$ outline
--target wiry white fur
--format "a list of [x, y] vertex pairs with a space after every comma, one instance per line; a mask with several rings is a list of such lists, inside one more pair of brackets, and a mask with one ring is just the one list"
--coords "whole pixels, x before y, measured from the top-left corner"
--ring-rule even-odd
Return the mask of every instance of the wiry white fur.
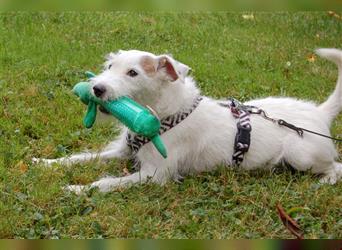
[[340, 50], [334, 49], [319, 49], [316, 51], [318, 55], [334, 62], [338, 67], [338, 72], [339, 70], [337, 84], [335, 89], [331, 96], [327, 99], [327, 101], [320, 105], [319, 108], [324, 112], [328, 114], [327, 117], [329, 123], [334, 119], [341, 110], [342, 106], [342, 97], [341, 99], [342, 93], [342, 53]]
[[[144, 145], [136, 155], [141, 164], [140, 171], [124, 177], [107, 177], [93, 183], [89, 186], [69, 186], [68, 189], [78, 192], [90, 187], [97, 187], [103, 192], [107, 192], [120, 185], [125, 185], [150, 180], [162, 184], [171, 179], [177, 179], [183, 175], [215, 169], [218, 164], [231, 165], [231, 161], [236, 130], [236, 120], [228, 109], [218, 105], [218, 101], [204, 96], [204, 99], [191, 115], [175, 127], [163, 134], [162, 139], [167, 147], [168, 158], [164, 159], [156, 150], [151, 143]], [[105, 65], [105, 70], [93, 80], [93, 84], [102, 84], [107, 87], [103, 99], [113, 99], [119, 96], [128, 95], [140, 103], [152, 107], [161, 118], [174, 114], [190, 107], [200, 92], [194, 80], [187, 75], [189, 68], [166, 55], [158, 56], [145, 52], [134, 50], [130, 51], [120, 51], [115, 54], [111, 53]], [[252, 127], [250, 148], [241, 165], [242, 169], [268, 168], [285, 161], [300, 171], [310, 170], [314, 173], [320, 173], [324, 174], [322, 181], [334, 184], [342, 175], [342, 165], [335, 161], [337, 154], [333, 142], [329, 139], [307, 133], [301, 138], [296, 132], [285, 127], [281, 127], [256, 115], [250, 115]], [[323, 134], [330, 135], [330, 127], [332, 119], [342, 110], [342, 51], [335, 49], [319, 49], [318, 54], [336, 63], [339, 68], [339, 77], [335, 91], [323, 104], [319, 105], [314, 103], [289, 98], [273, 97], [250, 101], [245, 104], [253, 105], [265, 110], [270, 117], [282, 119], [297, 126], [309, 129]], [[46, 164], [58, 163], [65, 164], [70, 164], [94, 159], [127, 158], [131, 155], [125, 141], [127, 129], [123, 129], [121, 136], [99, 153], [85, 153], [59, 159], [49, 160], [44, 160]], [[161, 58], [167, 58], [179, 76], [176, 81], [171, 81], [167, 71], [163, 68], [158, 68], [158, 63]], [[145, 73], [140, 64], [140, 59], [146, 55], [153, 59], [156, 72], [152, 76]], [[126, 73], [129, 69], [134, 69], [140, 74], [135, 77], [129, 77]], [[108, 69], [109, 64], [113, 66]]]

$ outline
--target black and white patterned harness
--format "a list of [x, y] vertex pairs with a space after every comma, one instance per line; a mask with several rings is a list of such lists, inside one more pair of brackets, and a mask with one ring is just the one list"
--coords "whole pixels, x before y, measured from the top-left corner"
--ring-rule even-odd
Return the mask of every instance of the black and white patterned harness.
[[235, 137], [234, 146], [234, 152], [232, 156], [232, 160], [233, 166], [238, 166], [243, 162], [244, 156], [248, 151], [251, 143], [250, 138], [250, 133], [252, 129], [250, 118], [250, 114], [253, 112], [252, 109], [256, 108], [252, 106], [247, 106], [232, 98], [229, 98], [227, 102], [220, 102], [219, 105], [226, 107], [230, 110], [233, 116], [238, 119], [237, 124], [237, 132]]
[[[238, 166], [242, 163], [244, 156], [248, 151], [250, 146], [251, 140], [250, 134], [252, 129], [250, 118], [250, 114], [256, 114], [269, 121], [280, 126], [293, 130], [301, 137], [303, 137], [304, 131], [313, 134], [327, 138], [338, 142], [342, 142], [342, 138], [336, 138], [300, 127], [298, 127], [281, 119], [270, 118], [264, 110], [254, 106], [246, 105], [233, 98], [229, 98], [228, 101], [219, 101], [218, 104], [229, 109], [234, 117], [238, 119], [237, 124], [237, 131], [234, 143], [234, 152], [232, 156], [232, 160], [233, 166]], [[167, 117], [161, 120], [161, 126], [159, 132], [160, 135], [171, 129], [189, 116], [198, 106], [203, 98], [202, 96], [198, 96], [195, 100], [192, 106], [187, 110]], [[136, 154], [142, 146], [150, 141], [149, 138], [128, 132], [126, 139], [127, 144], [131, 150], [134, 160]]]
[[[195, 110], [202, 100], [203, 98], [204, 97], [200, 96], [195, 99], [195, 100], [193, 104], [189, 109], [167, 117], [161, 120], [161, 126], [159, 132], [160, 135], [171, 129], [178, 124], [184, 120]], [[135, 156], [141, 147], [151, 141], [150, 140], [150, 139], [146, 137], [128, 132], [127, 134], [126, 141], [127, 144], [131, 150], [131, 151], [134, 158]]]
[[[250, 118], [250, 110], [247, 109], [251, 106], [246, 106], [234, 99], [229, 99], [228, 102], [219, 102], [219, 105], [229, 108], [232, 113], [234, 117], [238, 119], [237, 126], [237, 133], [235, 139], [234, 148], [234, 152], [232, 156], [232, 161], [234, 166], [239, 166], [243, 160], [244, 154], [248, 152], [250, 144], [250, 133], [251, 129]], [[167, 117], [161, 120], [161, 126], [159, 132], [160, 135], [171, 129], [184, 120], [197, 108], [203, 98], [202, 96], [198, 96], [195, 100], [192, 106], [187, 110]], [[135, 158], [135, 156], [143, 145], [147, 144], [150, 140], [149, 138], [139, 135], [128, 132], [127, 134], [126, 141], [127, 144], [131, 150], [133, 158]]]

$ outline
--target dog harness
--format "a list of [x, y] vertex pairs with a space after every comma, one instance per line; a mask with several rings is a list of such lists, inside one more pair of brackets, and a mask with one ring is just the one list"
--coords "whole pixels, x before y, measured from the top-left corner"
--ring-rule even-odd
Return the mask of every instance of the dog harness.
[[[204, 97], [200, 96], [195, 99], [195, 100], [193, 104], [188, 110], [172, 115], [169, 116], [161, 120], [161, 126], [159, 132], [160, 135], [166, 132], [187, 118], [198, 106], [203, 98]], [[150, 140], [150, 139], [146, 137], [128, 132], [126, 138], [126, 142], [128, 146], [131, 150], [133, 156], [137, 153], [142, 146], [151, 141]]]
[[[250, 115], [255, 114], [259, 115], [263, 118], [282, 127], [286, 127], [289, 129], [293, 130], [301, 137], [303, 137], [304, 131], [313, 134], [327, 138], [338, 142], [342, 142], [342, 138], [336, 138], [310, 130], [296, 126], [281, 119], [270, 118], [264, 110], [254, 106], [249, 105], [245, 105], [233, 98], [229, 98], [227, 102], [219, 102], [218, 104], [229, 109], [234, 117], [238, 119], [237, 126], [237, 131], [234, 143], [234, 152], [232, 156], [232, 160], [233, 166], [238, 166], [242, 163], [244, 156], [248, 151], [251, 143], [250, 134], [252, 128], [250, 120]], [[178, 124], [185, 119], [197, 108], [203, 97], [199, 95], [195, 100], [192, 106], [187, 110], [167, 117], [161, 120], [161, 126], [159, 132], [160, 135], [164, 133]], [[128, 132], [126, 139], [127, 144], [133, 153], [133, 158], [142, 146], [150, 141], [149, 138]]]
[[235, 137], [234, 146], [234, 152], [232, 156], [232, 160], [233, 166], [238, 166], [243, 162], [244, 156], [248, 151], [250, 146], [250, 133], [252, 128], [250, 121], [250, 115], [252, 112], [252, 106], [248, 106], [244, 105], [235, 99], [231, 98], [225, 103], [219, 103], [221, 106], [229, 108], [233, 116], [238, 119], [237, 126], [237, 132]]
[[[219, 105], [229, 108], [234, 117], [238, 119], [237, 126], [237, 132], [235, 137], [234, 148], [234, 152], [232, 156], [232, 161], [234, 166], [239, 166], [243, 160], [245, 153], [247, 153], [249, 149], [250, 143], [250, 133], [251, 129], [250, 118], [250, 113], [252, 113], [251, 106], [246, 106], [234, 99], [230, 99], [225, 103], [219, 103]], [[195, 110], [203, 98], [202, 96], [198, 96], [195, 100], [192, 106], [187, 110], [167, 117], [161, 120], [161, 126], [159, 132], [160, 135], [171, 129], [184, 120]], [[126, 142], [132, 153], [134, 157], [138, 152], [142, 146], [150, 142], [150, 139], [146, 137], [128, 132], [126, 138]]]
[[[302, 138], [304, 131], [310, 133], [328, 138], [342, 143], [342, 138], [335, 138], [303, 128], [296, 126], [281, 119], [277, 119], [269, 117], [264, 110], [254, 106], [245, 105], [233, 98], [229, 98], [227, 102], [218, 102], [219, 105], [228, 108], [236, 119], [238, 119], [237, 124], [237, 131], [234, 143], [234, 152], [232, 156], [232, 160], [233, 166], [238, 166], [242, 163], [244, 156], [248, 151], [251, 143], [250, 137], [250, 133], [252, 129], [250, 118], [250, 114], [256, 114], [271, 122], [295, 131]], [[161, 120], [161, 126], [159, 132], [160, 135], [166, 132], [187, 118], [198, 106], [204, 97], [200, 96], [195, 99], [195, 100], [192, 106], [187, 110], [167, 117]], [[141, 147], [150, 141], [149, 138], [128, 132], [126, 139], [127, 144], [131, 150], [134, 157]]]

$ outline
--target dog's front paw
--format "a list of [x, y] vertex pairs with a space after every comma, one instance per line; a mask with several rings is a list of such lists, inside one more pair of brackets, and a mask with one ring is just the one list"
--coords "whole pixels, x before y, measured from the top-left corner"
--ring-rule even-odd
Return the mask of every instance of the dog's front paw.
[[101, 192], [104, 193], [112, 191], [114, 187], [119, 186], [120, 184], [120, 180], [117, 178], [107, 177], [105, 178], [104, 178], [91, 184], [91, 189], [97, 189]]
[[41, 160], [42, 159], [38, 158], [33, 157], [31, 160], [32, 164], [39, 164]]
[[337, 178], [336, 174], [332, 173], [331, 174], [327, 174], [323, 177], [321, 178], [319, 182], [322, 184], [328, 184], [332, 185], [336, 184], [337, 180]]
[[63, 188], [64, 191], [72, 192], [78, 195], [84, 194], [89, 190], [89, 186], [81, 185], [69, 185]]
[[39, 158], [32, 158], [31, 160], [32, 164], [37, 165], [41, 164], [42, 165], [46, 167], [52, 166], [54, 163], [58, 163], [59, 162], [55, 159], [51, 159]]
[[54, 164], [54, 160], [42, 158], [35, 158], [35, 157], [31, 159], [32, 164], [38, 165], [39, 164], [45, 165], [46, 166], [50, 166], [53, 162]]

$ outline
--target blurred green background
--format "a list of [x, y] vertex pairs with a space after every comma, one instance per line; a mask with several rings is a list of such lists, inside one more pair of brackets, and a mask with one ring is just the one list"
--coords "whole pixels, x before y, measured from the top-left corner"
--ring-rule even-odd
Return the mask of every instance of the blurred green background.
[[319, 0], [303, 0], [299, 1], [293, 0], [226, 0], [176, 0], [172, 1], [162, 0], [132, 0], [128, 1], [122, 0], [77, 0], [73, 1], [63, 0], [25, 0], [0, 0], [0, 9], [7, 10], [141, 10], [176, 10], [180, 11], [207, 10], [256, 10], [281, 11], [288, 10], [292, 11], [297, 10], [336, 10], [334, 11], [342, 10], [342, 5], [340, 0], [327, 0], [323, 1]]

